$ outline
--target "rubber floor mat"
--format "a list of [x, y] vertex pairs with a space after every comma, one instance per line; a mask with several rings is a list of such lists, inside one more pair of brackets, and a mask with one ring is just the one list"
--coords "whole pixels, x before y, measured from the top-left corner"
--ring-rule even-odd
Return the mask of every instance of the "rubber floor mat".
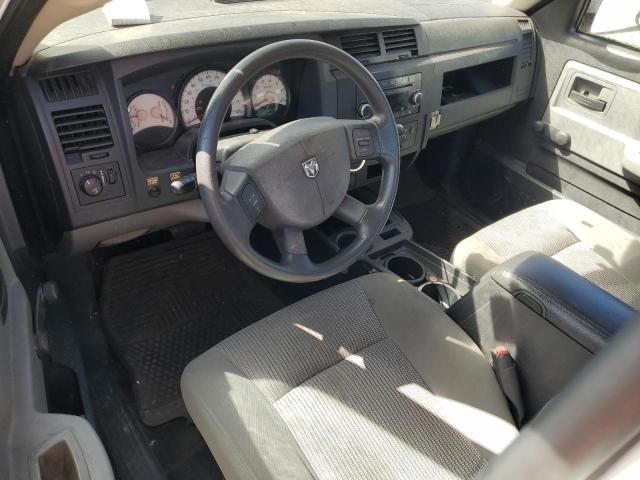
[[444, 259], [449, 260], [457, 243], [479, 230], [482, 226], [449, 203], [443, 195], [439, 194], [427, 202], [400, 208], [400, 212], [412, 226], [414, 233], [414, 241]]
[[186, 414], [179, 387], [181, 374], [188, 362], [220, 341], [248, 325], [280, 309], [283, 305], [262, 282], [258, 276], [232, 256], [215, 235], [208, 233], [185, 240], [171, 242], [111, 258], [106, 264], [102, 287], [101, 308], [105, 326], [112, 348], [128, 372], [140, 417], [146, 425], [155, 426]]

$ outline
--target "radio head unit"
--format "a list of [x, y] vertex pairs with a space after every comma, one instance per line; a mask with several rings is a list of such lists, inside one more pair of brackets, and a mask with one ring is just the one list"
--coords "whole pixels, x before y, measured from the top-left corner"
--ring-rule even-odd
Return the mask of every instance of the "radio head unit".
[[[421, 86], [421, 73], [416, 73], [397, 77], [377, 80], [386, 95], [395, 117], [400, 118], [420, 113], [423, 96]], [[370, 106], [365, 103], [361, 103], [358, 109], [360, 116], [365, 118], [373, 113]]]
[[[420, 72], [407, 75], [377, 80], [387, 98], [396, 119], [401, 151], [406, 152], [417, 148], [420, 144], [422, 125], [421, 120], [414, 118], [405, 118], [421, 113], [423, 97], [421, 85], [422, 77]], [[360, 94], [361, 100], [357, 108], [357, 113], [361, 118], [368, 119], [374, 114], [373, 109]]]

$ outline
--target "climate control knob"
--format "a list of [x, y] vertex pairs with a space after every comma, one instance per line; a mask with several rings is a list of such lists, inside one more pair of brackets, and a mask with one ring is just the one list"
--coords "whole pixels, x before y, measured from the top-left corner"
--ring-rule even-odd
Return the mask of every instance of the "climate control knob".
[[373, 108], [369, 103], [363, 103], [359, 105], [358, 109], [358, 113], [360, 117], [364, 119], [368, 119], [372, 117], [374, 113]]
[[422, 103], [423, 99], [423, 94], [420, 92], [415, 92], [410, 95], [409, 100], [411, 104], [415, 105], [419, 105]]
[[103, 190], [104, 186], [102, 181], [97, 175], [89, 174], [90, 175], [83, 176], [80, 180], [80, 188], [82, 192], [89, 196], [94, 197], [99, 195]]

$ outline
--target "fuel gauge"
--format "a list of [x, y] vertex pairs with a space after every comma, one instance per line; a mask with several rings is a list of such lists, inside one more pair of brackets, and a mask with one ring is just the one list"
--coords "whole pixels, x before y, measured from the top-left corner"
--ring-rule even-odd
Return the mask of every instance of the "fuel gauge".
[[148, 148], [162, 145], [172, 137], [176, 129], [177, 123], [174, 109], [170, 103], [158, 94], [152, 93], [141, 93], [133, 97], [128, 104], [128, 112], [135, 144], [140, 147]]
[[251, 98], [256, 117], [269, 120], [274, 121], [283, 115], [288, 107], [290, 101], [287, 87], [279, 75], [273, 74], [264, 74], [256, 80], [251, 91]]

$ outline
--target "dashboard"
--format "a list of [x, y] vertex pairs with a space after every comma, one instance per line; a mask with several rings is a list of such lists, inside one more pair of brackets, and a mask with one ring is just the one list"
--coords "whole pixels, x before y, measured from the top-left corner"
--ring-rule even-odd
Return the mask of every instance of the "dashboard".
[[[403, 162], [410, 164], [427, 146], [428, 140], [496, 115], [529, 98], [536, 62], [536, 41], [534, 23], [521, 12], [476, 1], [395, 0], [382, 7], [361, 4], [381, 11], [367, 14], [349, 12], [347, 4], [327, 0], [326, 5], [306, 4], [305, 11], [262, 11], [270, 2], [253, 2], [218, 22], [209, 18], [145, 25], [132, 36], [128, 28], [102, 32], [41, 50], [27, 65], [17, 70], [12, 84], [14, 104], [28, 165], [24, 166], [44, 218], [47, 237], [52, 248], [75, 254], [102, 245], [115, 244], [145, 233], [187, 221], [208, 221], [196, 188], [175, 188], [195, 172], [194, 159], [200, 121], [216, 88], [239, 60], [262, 46], [285, 38], [308, 38], [330, 43], [351, 54], [368, 68], [385, 93], [395, 114]], [[366, 98], [349, 78], [329, 65], [301, 58], [273, 65], [248, 81], [232, 100], [222, 129], [218, 157], [224, 159], [251, 140], [251, 135], [297, 119], [323, 115], [339, 118], [366, 118], [372, 114]], [[351, 189], [379, 181], [381, 168], [374, 159], [352, 164]], [[405, 15], [410, 2], [412, 16]]]

